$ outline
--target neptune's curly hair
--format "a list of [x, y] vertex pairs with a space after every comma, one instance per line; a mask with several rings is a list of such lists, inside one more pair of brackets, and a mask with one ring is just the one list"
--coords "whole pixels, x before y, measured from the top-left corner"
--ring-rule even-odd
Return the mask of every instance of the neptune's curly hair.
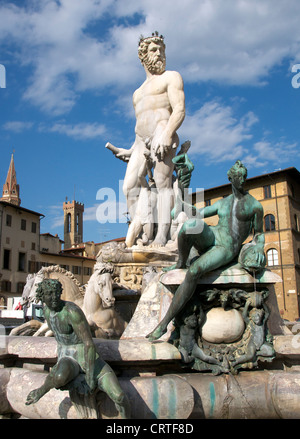
[[235, 164], [231, 167], [227, 173], [228, 178], [231, 182], [231, 178], [233, 174], [240, 173], [244, 173], [244, 174], [247, 179], [247, 169], [240, 160], [237, 160]]
[[149, 44], [152, 42], [158, 43], [162, 45], [165, 50], [165, 47], [164, 38], [161, 34], [160, 36], [157, 31], [151, 34], [153, 35], [145, 38], [141, 35], [139, 42], [138, 55], [141, 62], [142, 63], [143, 63], [147, 55], [148, 49]]
[[43, 301], [44, 295], [45, 292], [54, 290], [60, 292], [58, 293], [62, 294], [62, 285], [58, 279], [44, 279], [43, 281], [39, 283], [36, 292], [36, 301]]

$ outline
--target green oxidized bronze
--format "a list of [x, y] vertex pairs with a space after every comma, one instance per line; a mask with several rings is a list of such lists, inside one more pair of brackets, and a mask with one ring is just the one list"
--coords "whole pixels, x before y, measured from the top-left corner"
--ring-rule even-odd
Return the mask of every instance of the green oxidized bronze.
[[[263, 208], [257, 200], [243, 189], [247, 174], [247, 170], [239, 160], [233, 166], [228, 172], [228, 177], [232, 185], [232, 194], [201, 210], [193, 208], [197, 215], [185, 222], [178, 235], [178, 247], [179, 257], [177, 263], [168, 269], [185, 268], [191, 251], [193, 247], [199, 252], [200, 256], [188, 267], [184, 281], [176, 291], [171, 304], [164, 318], [154, 330], [147, 336], [151, 340], [155, 340], [161, 337], [166, 331], [169, 323], [184, 307], [193, 296], [197, 285], [198, 279], [206, 273], [228, 264], [238, 257], [243, 243], [253, 230], [254, 234], [253, 244], [250, 248], [255, 270], [265, 265], [263, 222]], [[215, 226], [208, 226], [202, 218], [219, 215], [219, 223]], [[244, 257], [244, 264], [247, 260], [247, 253]]]
[[53, 332], [57, 342], [58, 360], [41, 387], [30, 392], [27, 398], [26, 405], [35, 403], [52, 388], [64, 390], [69, 390], [71, 399], [81, 417], [88, 417], [90, 412], [97, 412], [95, 397], [96, 393], [100, 390], [106, 393], [114, 403], [122, 418], [130, 418], [130, 409], [128, 400], [120, 385], [114, 372], [106, 362], [98, 354], [95, 347], [87, 320], [83, 312], [75, 303], [61, 300], [62, 284], [56, 279], [45, 279], [38, 285], [36, 300], [41, 300], [44, 305], [44, 315], [49, 327]]
[[[194, 206], [187, 204], [182, 196], [178, 196], [172, 213], [174, 217], [184, 210], [190, 218], [184, 222], [178, 235], [178, 251], [179, 255], [177, 263], [164, 270], [185, 269], [185, 278], [175, 291], [172, 301], [163, 319], [147, 337], [152, 341], [156, 340], [166, 333], [168, 324], [173, 321], [175, 328], [170, 341], [177, 346], [182, 355], [183, 362], [197, 370], [211, 370], [215, 373], [226, 372], [235, 372], [242, 367], [254, 367], [259, 359], [272, 359], [274, 352], [266, 326], [269, 313], [265, 302], [268, 292], [251, 292], [231, 289], [222, 291], [216, 290], [198, 291], [197, 285], [200, 278], [207, 273], [238, 260], [241, 267], [254, 273], [264, 268], [266, 261], [264, 253], [263, 208], [256, 199], [243, 189], [247, 176], [247, 168], [238, 160], [227, 173], [232, 189], [232, 194], [200, 210]], [[209, 343], [202, 336], [202, 328], [208, 317], [217, 324], [223, 319], [227, 320], [230, 313], [224, 314], [225, 310], [231, 312], [236, 328], [235, 338], [223, 343], [221, 338], [218, 342]], [[176, 166], [181, 194], [184, 188], [188, 187], [193, 167], [186, 155], [179, 158]], [[219, 220], [216, 226], [208, 226], [203, 219], [218, 214]], [[254, 237], [251, 242], [243, 245], [252, 232]], [[197, 250], [197, 256], [191, 259], [191, 254]]]

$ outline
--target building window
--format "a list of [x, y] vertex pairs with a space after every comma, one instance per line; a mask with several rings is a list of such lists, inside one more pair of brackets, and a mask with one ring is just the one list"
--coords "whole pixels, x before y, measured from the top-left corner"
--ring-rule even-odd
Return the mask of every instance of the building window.
[[275, 219], [274, 215], [270, 214], [269, 214], [265, 216], [264, 221], [265, 231], [271, 231], [275, 230]]
[[77, 213], [76, 218], [76, 232], [78, 235], [79, 231], [79, 226], [80, 218], [79, 213]]
[[32, 233], [36, 233], [37, 229], [37, 223], [33, 222], [32, 221], [31, 227], [31, 231]]
[[69, 212], [67, 215], [67, 233], [70, 233], [71, 231], [71, 215]]
[[22, 294], [25, 286], [25, 283], [23, 282], [18, 282], [17, 285], [17, 292], [18, 294]]
[[29, 260], [28, 263], [28, 272], [31, 273], [37, 273], [42, 267], [43, 266], [49, 266], [49, 264], [43, 262], [39, 262], [34, 260]]
[[299, 228], [299, 222], [298, 217], [295, 213], [294, 217], [295, 223], [295, 230], [299, 232], [300, 231]]
[[264, 196], [265, 200], [267, 198], [271, 198], [271, 186], [269, 185], [267, 185], [263, 187], [264, 191]]
[[3, 258], [3, 269], [8, 269], [9, 271], [10, 267], [10, 250], [6, 249], [4, 249]]
[[72, 266], [72, 270], [73, 274], [77, 275], [81, 275], [81, 266]]
[[7, 292], [11, 292], [11, 282], [9, 281], [3, 280], [1, 283], [1, 291]]
[[211, 206], [211, 199], [207, 199], [206, 201], [205, 199], [205, 207], [210, 206]]
[[60, 265], [61, 267], [67, 271], [69, 271], [69, 265]]
[[6, 226], [7, 226], [11, 227], [12, 223], [12, 216], [9, 214], [7, 214], [6, 217]]
[[28, 261], [28, 272], [31, 273], [35, 273], [36, 271], [36, 265], [35, 261], [30, 261], [32, 260]]
[[270, 266], [278, 265], [278, 252], [277, 250], [272, 248], [267, 251], [267, 265]]
[[20, 271], [25, 271], [25, 260], [26, 256], [25, 253], [19, 252], [18, 269]]
[[292, 184], [290, 186], [293, 199], [294, 197], [295, 199], [295, 194], [294, 187]]
[[92, 268], [90, 267], [84, 267], [84, 275], [91, 276], [92, 274]]
[[21, 230], [25, 231], [26, 229], [26, 220], [25, 219], [21, 219]]
[[36, 244], [37, 243], [33, 242], [31, 244], [31, 250], [36, 250]]

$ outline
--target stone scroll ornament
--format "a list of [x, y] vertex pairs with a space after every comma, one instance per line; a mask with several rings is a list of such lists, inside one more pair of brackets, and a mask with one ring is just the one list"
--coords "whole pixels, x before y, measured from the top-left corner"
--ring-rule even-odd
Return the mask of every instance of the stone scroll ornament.
[[178, 314], [174, 320], [174, 330], [169, 341], [179, 349], [185, 366], [200, 371], [211, 371], [215, 374], [228, 373], [236, 374], [239, 369], [251, 369], [257, 366], [259, 361], [272, 361], [275, 354], [272, 343], [272, 337], [268, 330], [266, 323], [270, 312], [265, 302], [268, 296], [268, 290], [249, 292], [239, 289], [233, 289], [225, 290], [213, 289], [201, 292], [196, 299], [191, 300], [183, 312]]

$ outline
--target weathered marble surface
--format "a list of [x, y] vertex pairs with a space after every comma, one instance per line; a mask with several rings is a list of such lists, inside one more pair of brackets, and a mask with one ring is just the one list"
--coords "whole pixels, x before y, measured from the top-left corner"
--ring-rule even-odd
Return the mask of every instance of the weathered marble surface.
[[233, 309], [225, 311], [223, 308], [220, 307], [216, 308], [212, 308], [207, 314], [206, 321], [202, 328], [202, 338], [206, 341], [212, 343], [230, 343], [238, 340], [243, 333], [245, 328], [244, 321], [241, 314], [238, 310]]
[[[282, 281], [278, 275], [266, 269], [259, 274], [257, 273], [255, 277], [236, 263], [227, 267], [208, 273], [198, 280], [198, 285], [212, 285], [216, 286], [222, 284], [243, 285], [266, 284], [274, 284]], [[178, 269], [164, 273], [161, 277], [160, 281], [165, 285], [178, 285], [182, 283], [184, 279], [186, 270]]]
[[[194, 396], [192, 387], [183, 379], [174, 375], [170, 375], [162, 377], [140, 377], [119, 379], [120, 384], [128, 396], [130, 400], [133, 419], [151, 419], [155, 418], [164, 419], [185, 419], [189, 417], [193, 410], [194, 406]], [[26, 406], [25, 403], [28, 392], [41, 385], [46, 377], [46, 373], [40, 373], [22, 369], [14, 368], [10, 370], [10, 379], [7, 385], [7, 400], [13, 411], [31, 419], [77, 419], [77, 414], [70, 400], [68, 391], [65, 391], [53, 389], [45, 395], [36, 403], [30, 406]], [[100, 407], [100, 411], [102, 419], [120, 419], [113, 402], [102, 391], [98, 395], [97, 400]]]
[[[134, 314], [122, 335], [121, 339], [143, 339], [154, 329], [164, 316], [172, 300], [173, 294], [171, 291], [173, 286], [177, 286], [182, 283], [185, 275], [185, 270], [177, 269], [168, 272], [157, 274], [149, 283], [142, 294], [137, 306]], [[271, 312], [268, 323], [268, 326], [272, 334], [279, 334], [290, 333], [284, 325], [280, 316], [273, 284], [277, 282], [281, 282], [281, 278], [277, 275], [268, 270], [264, 270], [260, 275], [255, 278], [238, 264], [234, 264], [224, 269], [217, 270], [202, 277], [198, 280], [198, 285], [225, 288], [247, 288], [266, 287], [271, 291], [266, 302]], [[168, 340], [170, 336], [173, 326], [171, 322], [168, 327], [168, 331], [159, 339], [164, 341]]]
[[[94, 339], [97, 349], [101, 354], [103, 359], [109, 363], [122, 361], [126, 368], [126, 362], [136, 361], [137, 365], [141, 362], [166, 361], [170, 360], [175, 361], [180, 360], [180, 354], [177, 348], [168, 343], [159, 341], [151, 343], [147, 340], [136, 339], [128, 340], [116, 340]], [[37, 337], [20, 337], [6, 336], [6, 347], [0, 350], [0, 363], [4, 364], [9, 360], [10, 362], [22, 359], [26, 361], [34, 363], [37, 359], [43, 364], [47, 364], [55, 363], [57, 358], [56, 347], [56, 342], [54, 338], [50, 337], [41, 338]], [[274, 348], [276, 352], [276, 357], [281, 358], [300, 359], [300, 342], [299, 335], [274, 335]]]
[[192, 418], [202, 419], [300, 419], [300, 373], [295, 371], [290, 372], [277, 370], [271, 371], [263, 370], [265, 371], [253, 371], [241, 372], [237, 376], [224, 374], [219, 376], [211, 376], [211, 374], [186, 374], [185, 378], [193, 388], [195, 392], [195, 406]]
[[[147, 340], [123, 340], [93, 339], [97, 349], [103, 359], [107, 362], [119, 362], [134, 361], [138, 364], [140, 362], [171, 360], [180, 360], [180, 354], [174, 346], [168, 343], [162, 342], [152, 344]], [[42, 362], [50, 364], [55, 363], [57, 358], [57, 344], [55, 338], [51, 337], [11, 336], [7, 336], [5, 342], [6, 346], [0, 350], [0, 361], [4, 361], [10, 357], [14, 357], [27, 361], [30, 359], [38, 359]]]
[[[161, 419], [206, 418], [220, 419], [224, 418], [235, 419], [253, 418], [257, 419], [274, 418], [300, 419], [300, 375], [299, 371], [300, 349], [296, 335], [284, 336], [274, 336], [274, 344], [277, 360], [292, 367], [289, 371], [277, 370], [241, 372], [237, 377], [225, 374], [218, 376], [205, 373], [183, 373], [175, 375], [120, 377], [120, 383], [131, 400], [134, 419], [152, 419], [156, 417]], [[19, 363], [23, 359], [27, 360], [27, 368], [9, 367], [0, 368], [0, 414], [18, 412], [24, 417], [39, 419], [76, 419], [76, 412], [70, 401], [68, 392], [53, 389], [36, 404], [29, 406], [25, 406], [26, 397], [29, 391], [41, 384], [46, 372], [31, 371], [30, 366], [35, 367], [39, 361], [41, 365], [53, 362], [53, 358], [56, 354], [54, 339], [50, 338], [16, 337], [7, 337], [7, 347], [1, 351], [0, 361], [4, 366], [6, 361], [15, 361]], [[167, 343], [159, 342], [151, 343], [146, 340], [95, 340], [106, 361], [122, 366], [122, 370], [127, 371], [127, 364], [136, 360], [136, 356], [139, 351], [136, 367], [138, 371], [140, 361], [151, 365], [157, 359], [161, 359], [159, 363], [167, 365], [168, 360], [174, 361], [179, 355], [177, 349]], [[110, 399], [101, 393], [99, 397], [100, 410], [103, 418], [117, 419], [118, 415]], [[25, 349], [31, 345], [30, 350]]]
[[[300, 419], [300, 373], [296, 371], [266, 371], [242, 372], [238, 376], [228, 375], [212, 376], [211, 374], [201, 373], [186, 374], [127, 378], [120, 378], [120, 383], [129, 397], [132, 407], [133, 419], [263, 419]], [[25, 406], [27, 392], [41, 383], [45, 377], [45, 373], [39, 373], [28, 370], [16, 369], [0, 369], [0, 383], [3, 382], [3, 374], [9, 374], [9, 381], [6, 385], [5, 392], [1, 392], [1, 410], [0, 414], [17, 412], [24, 417], [36, 419], [76, 419], [76, 412], [70, 401], [68, 392], [54, 389], [44, 396], [38, 403], [31, 406]], [[110, 400], [105, 394], [100, 393], [98, 399], [102, 419], [118, 419], [117, 413]]]
[[288, 358], [294, 360], [300, 360], [300, 334], [294, 334], [296, 335], [292, 335], [278, 336], [274, 337], [274, 343], [273, 341], [275, 352], [276, 350], [276, 356], [279, 358]]
[[[142, 294], [137, 306], [134, 314], [121, 337], [122, 340], [131, 339], [145, 339], [146, 335], [152, 330], [164, 316], [172, 300], [173, 294], [165, 288], [159, 282], [160, 274], [157, 274], [149, 283]], [[167, 333], [159, 340], [165, 341], [169, 338], [173, 327], [170, 323]]]
[[124, 246], [124, 243], [120, 243], [112, 242], [102, 247], [97, 255], [97, 261], [104, 262], [113, 262], [114, 264], [123, 263], [144, 263], [148, 265], [152, 263], [158, 264], [156, 263], [175, 262], [178, 255], [177, 249], [172, 249], [164, 247], [138, 246], [136, 245], [130, 248]]

